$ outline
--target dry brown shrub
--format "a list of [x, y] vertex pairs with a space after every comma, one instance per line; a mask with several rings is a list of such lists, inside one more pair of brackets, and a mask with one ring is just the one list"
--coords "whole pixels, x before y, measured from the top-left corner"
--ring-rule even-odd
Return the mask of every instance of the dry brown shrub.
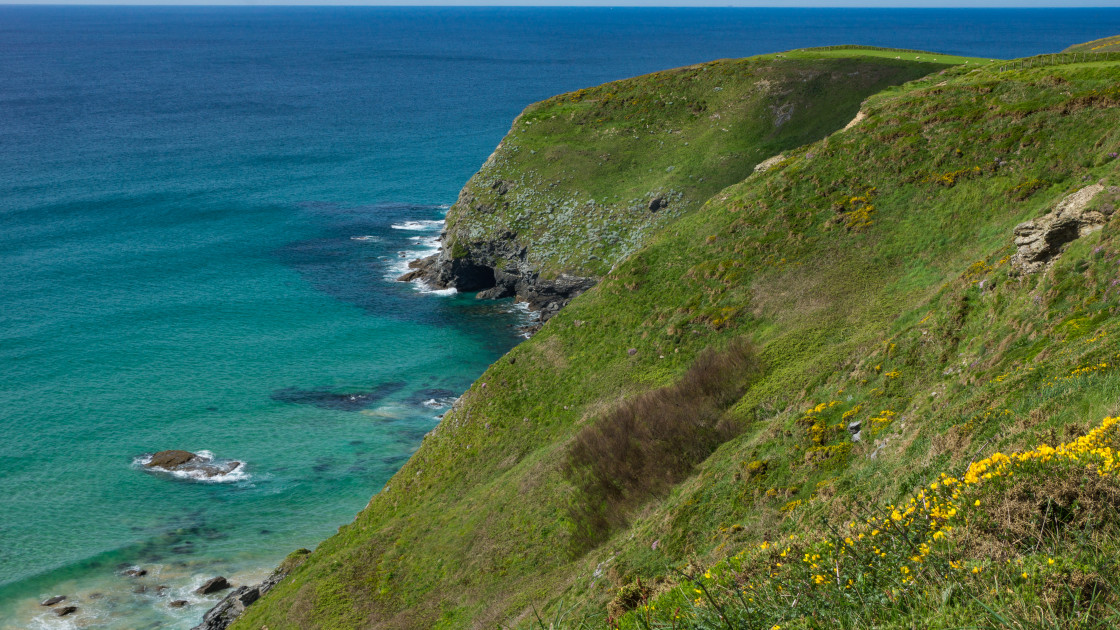
[[974, 557], [1008, 558], [1038, 547], [1051, 540], [1068, 538], [1076, 532], [1089, 532], [1120, 526], [1120, 489], [1113, 480], [1086, 469], [1084, 473], [1060, 477], [1033, 478], [1018, 480], [1006, 490], [996, 496], [986, 510], [988, 518], [969, 527], [962, 538], [962, 550]]
[[574, 525], [573, 550], [577, 555], [598, 544], [614, 529], [625, 526], [631, 513], [650, 499], [660, 495], [684, 478], [719, 446], [740, 431], [739, 424], [726, 418], [724, 411], [738, 399], [761, 370], [754, 348], [740, 339], [722, 351], [704, 351], [677, 383], [641, 394], [625, 401], [581, 430], [571, 444], [565, 466], [565, 475], [578, 490], [569, 510]]
[[1072, 571], [1049, 577], [1043, 586], [1042, 596], [1050, 609], [1062, 617], [1079, 616], [1084, 615], [1093, 607], [1100, 607], [1100, 597], [1106, 597], [1112, 594], [1111, 586], [1097, 573], [1086, 573], [1082, 571]]
[[932, 456], [944, 453], [950, 453], [956, 460], [962, 455], [966, 457], [970, 454], [972, 438], [972, 428], [964, 424], [953, 425], [947, 432], [933, 437], [930, 452]]

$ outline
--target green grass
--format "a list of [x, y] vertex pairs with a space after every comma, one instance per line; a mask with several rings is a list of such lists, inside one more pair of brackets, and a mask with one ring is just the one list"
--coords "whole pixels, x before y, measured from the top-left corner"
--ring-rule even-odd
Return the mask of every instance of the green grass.
[[[468, 255], [493, 268], [528, 267], [547, 277], [562, 273], [601, 277], [620, 260], [640, 247], [659, 226], [691, 211], [717, 191], [748, 176], [756, 164], [783, 151], [817, 140], [846, 125], [856, 114], [863, 99], [879, 90], [967, 61], [956, 57], [938, 62], [895, 59], [893, 53], [876, 49], [854, 49], [846, 51], [792, 52], [787, 55], [716, 61], [619, 81], [560, 95], [528, 107], [482, 169], [469, 182], [448, 216], [448, 248], [457, 259]], [[495, 260], [488, 243], [506, 238], [527, 249], [524, 262], [516, 253]], [[650, 202], [660, 198], [664, 207], [651, 212]]]
[[913, 61], [918, 61], [928, 63], [958, 65], [966, 64], [981, 65], [997, 61], [996, 59], [951, 55], [933, 52], [924, 51], [849, 45], [850, 46], [831, 46], [800, 49], [760, 56], [765, 59], [787, 58], [792, 59], [845, 58], [851, 58], [855, 56]]
[[1075, 45], [1068, 48], [1063, 52], [1091, 52], [1095, 53], [1108, 52], [1120, 52], [1120, 36], [1113, 36]]
[[[946, 471], [959, 476], [975, 456], [1063, 441], [1119, 410], [1120, 288], [1113, 285], [1120, 260], [1119, 219], [1072, 244], [1049, 270], [1019, 276], [1009, 262], [1015, 224], [1045, 213], [1066, 195], [1099, 180], [1120, 185], [1119, 163], [1108, 154], [1120, 150], [1120, 69], [1111, 64], [1020, 65], [952, 66], [903, 85], [880, 89], [862, 105], [865, 121], [786, 151], [784, 161], [764, 173], [750, 173], [655, 228], [599, 282], [488, 370], [356, 520], [327, 541], [233, 627], [414, 628], [603, 626], [620, 588], [634, 583], [666, 597], [689, 586], [686, 578], [794, 533], [802, 545], [824, 544], [841, 523], [908, 498]], [[737, 425], [688, 475], [629, 502], [606, 538], [590, 549], [572, 544], [580, 525], [572, 516], [596, 497], [564, 474], [575, 437], [654, 389], [678, 384], [704, 350], [747, 338], [757, 350], [761, 371], [744, 378], [741, 398], [718, 408], [721, 422]], [[928, 617], [949, 628], [959, 606], [981, 627], [1001, 626], [1000, 618], [1024, 627], [1078, 627], [1073, 616], [1040, 617], [1016, 601], [1051, 605], [1044, 587], [1028, 580], [976, 599], [937, 590], [882, 608], [881, 618], [832, 608], [850, 626], [912, 627]], [[1091, 541], [1066, 540], [1054, 548], [1081, 570], [1109, 575], [1115, 544], [1111, 535]], [[519, 125], [533, 120], [531, 107], [516, 125], [507, 147], [562, 140], [573, 121], [593, 119], [602, 103], [568, 99], [569, 120], [540, 119], [550, 133], [519, 140]], [[830, 627], [805, 608], [781, 627]], [[863, 440], [852, 444], [845, 425], [860, 420]], [[549, 166], [544, 157], [524, 161], [527, 174]], [[682, 77], [724, 67], [718, 64], [683, 70]], [[1019, 558], [1032, 567], [1041, 557], [1033, 551]], [[864, 98], [850, 97], [851, 116]], [[768, 73], [771, 62], [747, 62]], [[583, 180], [596, 191], [592, 168]], [[713, 153], [689, 157], [703, 165]]]

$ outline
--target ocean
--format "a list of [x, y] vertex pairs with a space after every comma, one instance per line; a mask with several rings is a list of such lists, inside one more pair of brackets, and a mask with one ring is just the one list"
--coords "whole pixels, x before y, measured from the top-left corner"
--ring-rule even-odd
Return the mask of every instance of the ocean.
[[[689, 63], [817, 45], [859, 43], [1003, 58], [1058, 51], [1069, 44], [1120, 33], [1120, 10], [895, 10], [491, 8], [63, 7], [0, 6], [0, 589], [0, 628], [190, 628], [217, 598], [192, 594], [201, 581], [220, 574], [239, 584], [254, 581], [297, 547], [313, 547], [356, 514], [410, 455], [450, 403], [492, 362], [520, 340], [530, 315], [510, 300], [489, 302], [393, 281], [409, 260], [433, 250], [446, 209], [525, 105], [563, 91]], [[234, 474], [204, 481], [145, 471], [144, 456], [163, 449], [185, 449], [245, 462]], [[63, 594], [79, 611], [60, 619], [38, 601]]]

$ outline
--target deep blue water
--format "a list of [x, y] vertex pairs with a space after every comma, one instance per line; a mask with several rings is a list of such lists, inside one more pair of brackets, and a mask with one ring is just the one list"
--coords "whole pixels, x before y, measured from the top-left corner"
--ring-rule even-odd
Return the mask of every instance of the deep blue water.
[[[478, 303], [469, 296], [435, 295], [391, 280], [406, 259], [430, 247], [445, 209], [525, 105], [555, 93], [669, 67], [806, 46], [859, 43], [1003, 58], [1057, 51], [1072, 43], [1120, 33], [1120, 10], [922, 10], [0, 7], [0, 413], [0, 627], [191, 627], [212, 600], [189, 595], [192, 586], [217, 573], [251, 580], [297, 546], [313, 546], [355, 515], [412, 452], [446, 403], [517, 340], [522, 313], [509, 302]], [[138, 457], [165, 448], [203, 449], [246, 462], [244, 474], [216, 484], [154, 476], [137, 469]], [[51, 594], [68, 594], [81, 610], [64, 623], [45, 614], [35, 601]], [[119, 568], [135, 564], [150, 572], [139, 580], [121, 577]], [[192, 603], [176, 612], [166, 604], [180, 597]]]

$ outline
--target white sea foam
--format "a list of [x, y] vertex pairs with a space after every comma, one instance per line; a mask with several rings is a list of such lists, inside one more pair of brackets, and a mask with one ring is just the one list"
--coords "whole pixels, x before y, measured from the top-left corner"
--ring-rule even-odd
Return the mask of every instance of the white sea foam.
[[440, 241], [438, 236], [415, 236], [408, 239], [420, 250], [437, 251], [440, 247]]
[[457, 399], [456, 397], [443, 397], [441, 398], [432, 398], [422, 402], [423, 406], [434, 409], [443, 409], [452, 406]]
[[426, 231], [437, 229], [443, 227], [444, 220], [418, 220], [416, 221], [406, 221], [402, 223], [392, 224], [390, 227], [397, 230]]
[[[411, 249], [398, 251], [395, 259], [386, 258], [386, 280], [395, 281], [410, 270], [409, 263], [414, 260], [428, 257], [438, 252], [441, 246], [438, 234], [427, 234], [408, 237]], [[413, 220], [390, 225], [393, 229], [415, 231], [433, 231], [442, 227], [446, 223], [442, 220]], [[454, 288], [438, 289], [433, 288], [422, 280], [414, 280], [411, 284], [415, 290], [422, 293], [443, 296], [455, 295], [458, 291]], [[445, 210], [450, 206], [440, 206]]]
[[360, 236], [354, 236], [350, 237], [350, 240], [367, 242], [366, 241], [378, 242], [382, 239], [374, 235], [362, 235]]
[[457, 294], [458, 292], [456, 288], [452, 287], [444, 289], [436, 289], [432, 288], [425, 282], [418, 280], [412, 283], [415, 288], [422, 293], [443, 296], [451, 296]]
[[[88, 630], [104, 628], [187, 628], [196, 625], [202, 614], [229, 592], [225, 591], [209, 595], [199, 595], [194, 591], [214, 575], [225, 575], [234, 586], [259, 583], [271, 573], [272, 566], [237, 567], [223, 561], [215, 562], [194, 560], [189, 562], [168, 564], [146, 563], [129, 567], [146, 571], [146, 576], [126, 577], [120, 571], [105, 571], [78, 581], [68, 580], [54, 584], [51, 589], [17, 603], [11, 618], [0, 618], [0, 630]], [[66, 600], [49, 609], [38, 603], [53, 594], [66, 594]], [[66, 617], [58, 617], [55, 611], [71, 604], [79, 609]], [[172, 609], [168, 604], [178, 600], [187, 601], [187, 606]]]
[[392, 259], [386, 257], [382, 259], [387, 261], [386, 266], [387, 271], [385, 277], [386, 280], [391, 280], [395, 281], [398, 277], [406, 273], [410, 270], [409, 263], [413, 258], [406, 252], [397, 252], [396, 258]]
[[86, 615], [75, 614], [60, 618], [52, 612], [40, 614], [30, 620], [31, 624], [29, 628], [33, 630], [70, 630], [80, 628], [79, 624]]

